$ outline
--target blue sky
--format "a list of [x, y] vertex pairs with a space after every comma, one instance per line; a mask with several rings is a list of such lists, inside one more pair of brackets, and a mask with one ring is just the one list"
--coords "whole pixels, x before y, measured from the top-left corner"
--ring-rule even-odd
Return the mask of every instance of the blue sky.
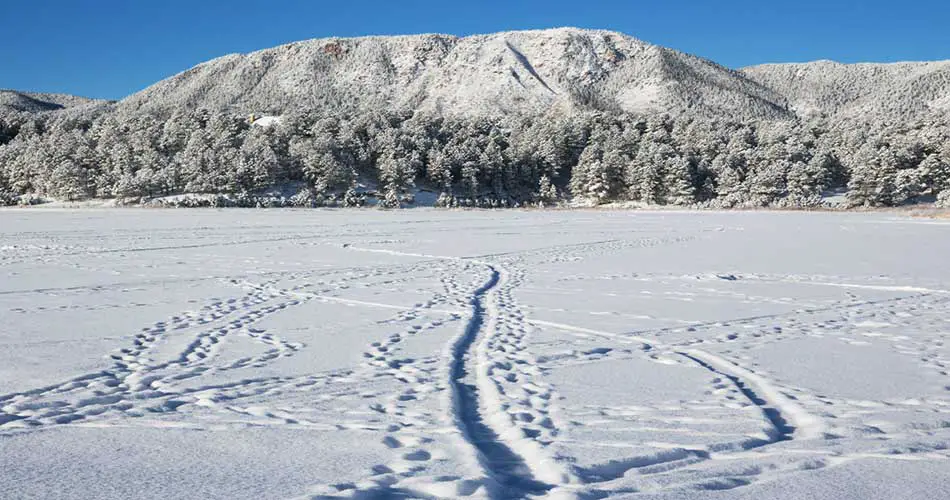
[[247, 52], [292, 41], [318, 37], [435, 32], [463, 35], [508, 30], [571, 26], [617, 30], [654, 43], [689, 52], [734, 68], [757, 63], [832, 59], [845, 62], [950, 59], [950, 2], [931, 0], [905, 2], [821, 0], [786, 2], [737, 0], [733, 1], [537, 0], [331, 0], [189, 0], [1, 0], [0, 15], [4, 41], [0, 56], [0, 88], [69, 93], [105, 98], [120, 98], [210, 58], [236, 52]]

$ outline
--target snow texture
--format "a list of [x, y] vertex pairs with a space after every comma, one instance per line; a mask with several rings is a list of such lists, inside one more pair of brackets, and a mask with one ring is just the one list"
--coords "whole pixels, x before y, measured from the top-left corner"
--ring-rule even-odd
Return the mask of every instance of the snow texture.
[[950, 347], [950, 272], [943, 260], [950, 251], [948, 223], [865, 213], [518, 211], [232, 210], [64, 209], [0, 209], [0, 444], [0, 485], [6, 498], [744, 498], [927, 499], [950, 496]]

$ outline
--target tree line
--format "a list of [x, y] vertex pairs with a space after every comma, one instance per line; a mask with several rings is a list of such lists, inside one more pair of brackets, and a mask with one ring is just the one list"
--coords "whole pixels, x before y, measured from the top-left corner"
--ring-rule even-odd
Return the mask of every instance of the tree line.
[[299, 206], [359, 206], [372, 196], [382, 208], [409, 204], [418, 187], [438, 193], [438, 206], [507, 207], [556, 204], [572, 199], [592, 204], [616, 202], [725, 208], [771, 206], [805, 208], [820, 206], [828, 193], [842, 193], [850, 206], [893, 206], [924, 199], [950, 203], [950, 130], [944, 121], [896, 124], [830, 123], [826, 120], [743, 122], [657, 115], [639, 116], [616, 112], [586, 112], [532, 117], [452, 118], [408, 112], [347, 112], [340, 110], [303, 110], [282, 116], [278, 122], [261, 127], [249, 116], [198, 109], [161, 115], [138, 112], [126, 116], [116, 110], [91, 116], [66, 112], [12, 115], [0, 118], [0, 202], [18, 203], [28, 194], [67, 200], [118, 198], [135, 202], [177, 194], [229, 194], [239, 199], [260, 200], [265, 193], [290, 185], [294, 192], [284, 203]]

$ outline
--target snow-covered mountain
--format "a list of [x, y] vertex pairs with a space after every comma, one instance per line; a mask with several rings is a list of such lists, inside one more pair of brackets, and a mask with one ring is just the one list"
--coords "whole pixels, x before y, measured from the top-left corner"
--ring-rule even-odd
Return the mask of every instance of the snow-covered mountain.
[[407, 108], [453, 115], [513, 113], [532, 114], [554, 109], [567, 111], [577, 106], [650, 113], [657, 111], [743, 118], [788, 118], [783, 96], [737, 72], [703, 59], [654, 45], [614, 32], [564, 28], [538, 31], [509, 32], [460, 38], [443, 35], [317, 39], [281, 46], [244, 55], [230, 55], [204, 63], [157, 84], [120, 102], [120, 108], [162, 110], [183, 106], [201, 106], [250, 112], [283, 112], [304, 106], [316, 107], [348, 104], [363, 108]]
[[65, 94], [34, 93], [0, 89], [0, 112], [26, 112], [30, 113], [52, 111], [106, 102], [99, 100]]
[[945, 113], [950, 111], [950, 61], [926, 62], [908, 62], [885, 64], [843, 64], [830, 61], [817, 61], [803, 64], [769, 64], [742, 69], [743, 74], [787, 98], [793, 111], [802, 116], [820, 113], [846, 118], [864, 118], [893, 120], [914, 118], [931, 113]]
[[[141, 111], [162, 112], [200, 107], [221, 111], [280, 114], [303, 108], [351, 107], [362, 110], [407, 109], [453, 116], [473, 116], [506, 114], [533, 115], [550, 112], [568, 114], [577, 109], [619, 110], [645, 114], [660, 113], [735, 120], [785, 119], [821, 115], [842, 119], [909, 120], [950, 113], [950, 61], [879, 64], [844, 64], [828, 61], [793, 64], [770, 64], [732, 70], [708, 60], [652, 44], [616, 32], [561, 28], [470, 36], [428, 35], [313, 39], [246, 54], [234, 54], [211, 60], [160, 82], [117, 103], [117, 110], [126, 114]], [[0, 111], [40, 112], [102, 102], [70, 96], [0, 91]]]

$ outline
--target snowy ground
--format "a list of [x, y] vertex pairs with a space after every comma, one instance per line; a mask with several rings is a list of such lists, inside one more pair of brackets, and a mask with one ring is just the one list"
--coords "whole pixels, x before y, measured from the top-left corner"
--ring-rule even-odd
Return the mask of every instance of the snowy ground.
[[11, 209], [0, 212], [0, 498], [510, 498], [541, 496], [564, 498], [950, 498], [950, 264], [950, 223], [874, 214], [623, 212], [268, 211]]

